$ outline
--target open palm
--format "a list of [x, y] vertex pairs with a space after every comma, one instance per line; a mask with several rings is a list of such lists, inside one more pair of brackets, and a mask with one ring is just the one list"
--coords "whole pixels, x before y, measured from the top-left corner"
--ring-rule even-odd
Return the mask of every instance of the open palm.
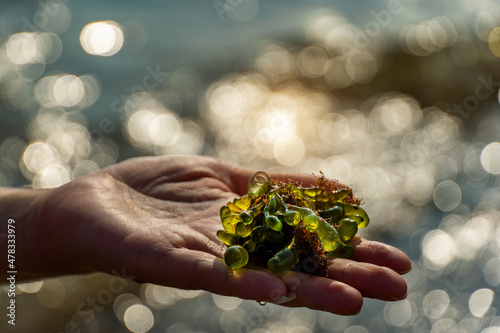
[[[409, 259], [400, 251], [385, 244], [356, 239], [355, 257], [348, 259], [333, 259], [328, 266], [329, 279], [291, 271], [279, 276], [264, 270], [242, 269], [234, 272], [223, 263], [225, 247], [215, 235], [220, 228], [219, 209], [231, 199], [246, 193], [248, 179], [256, 171], [227, 164], [211, 158], [197, 156], [171, 157], [153, 157], [132, 159], [107, 168], [90, 176], [76, 180], [46, 193], [34, 227], [44, 256], [52, 259], [55, 272], [63, 274], [97, 271], [107, 272], [124, 270], [136, 280], [186, 289], [202, 289], [216, 293], [249, 299], [270, 301], [289, 306], [301, 306], [343, 314], [354, 314], [360, 311], [363, 296], [389, 300], [402, 299], [406, 294], [406, 283], [400, 275], [410, 269]], [[292, 178], [307, 185], [314, 180], [312, 176], [271, 173], [271, 177]]]

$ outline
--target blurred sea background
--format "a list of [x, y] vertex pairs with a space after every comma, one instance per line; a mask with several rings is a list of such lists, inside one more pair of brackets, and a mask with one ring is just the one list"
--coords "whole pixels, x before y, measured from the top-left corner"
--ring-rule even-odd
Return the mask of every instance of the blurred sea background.
[[[293, 309], [194, 291], [130, 282], [103, 273], [55, 278], [18, 285], [16, 332], [338, 332], [353, 333], [376, 332], [500, 332], [498, 287], [500, 283], [500, 105], [500, 3], [491, 0], [427, 1], [408, 0], [370, 1], [293, 1], [223, 0], [207, 1], [76, 1], [66, 0], [16, 1], [4, 0], [0, 5], [0, 186], [56, 187], [130, 157], [147, 155], [202, 154], [258, 169], [319, 173], [352, 185], [373, 220], [362, 236], [395, 245], [411, 257], [414, 269], [405, 276], [409, 287], [406, 300], [390, 303], [367, 299], [360, 314], [349, 318], [303, 308]], [[4, 313], [8, 301], [5, 285], [0, 293], [0, 313]], [[0, 332], [13, 331], [4, 314], [0, 324]]]

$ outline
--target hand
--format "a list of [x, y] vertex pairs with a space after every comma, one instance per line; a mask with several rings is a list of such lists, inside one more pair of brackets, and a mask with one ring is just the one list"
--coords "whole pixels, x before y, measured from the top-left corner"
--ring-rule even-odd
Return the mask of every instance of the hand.
[[[397, 300], [406, 296], [406, 284], [400, 274], [411, 270], [410, 261], [404, 253], [390, 246], [357, 238], [354, 257], [350, 259], [333, 259], [328, 266], [329, 278], [294, 272], [289, 272], [278, 276], [263, 270], [241, 269], [234, 272], [225, 265], [222, 259], [226, 248], [216, 236], [216, 231], [222, 228], [219, 218], [219, 208], [235, 197], [246, 193], [248, 180], [255, 170], [230, 165], [211, 158], [196, 156], [184, 157], [156, 157], [132, 159], [107, 168], [90, 176], [73, 181], [61, 187], [43, 192], [43, 197], [32, 226], [44, 262], [56, 275], [97, 271], [110, 272], [114, 269], [120, 272], [123, 268], [134, 280], [187, 289], [202, 289], [219, 294], [235, 296], [246, 299], [282, 302], [287, 306], [302, 306], [342, 314], [354, 314], [360, 311], [363, 296], [385, 300]], [[292, 178], [307, 185], [315, 181], [312, 176], [270, 173], [271, 177]]]

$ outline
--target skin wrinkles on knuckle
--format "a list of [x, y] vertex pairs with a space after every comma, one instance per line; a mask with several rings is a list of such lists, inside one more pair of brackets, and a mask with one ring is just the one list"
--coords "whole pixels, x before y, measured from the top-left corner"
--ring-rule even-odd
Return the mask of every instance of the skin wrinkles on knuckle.
[[395, 256], [395, 249], [390, 248], [387, 246], [383, 244], [379, 243], [372, 243], [372, 246], [373, 250], [376, 250], [379, 257], [382, 258], [391, 258]]
[[188, 226], [182, 225], [171, 225], [168, 229], [167, 235], [161, 235], [166, 238], [169, 239], [169, 243], [172, 248], [181, 249], [190, 248], [189, 244], [193, 242], [189, 240], [191, 238], [190, 234], [190, 229]]
[[[177, 248], [183, 248], [184, 238], [177, 232], [169, 232], [169, 237], [165, 237], [161, 234], [152, 229], [148, 229], [144, 232], [150, 234], [143, 238], [147, 240], [151, 239], [153, 241], [144, 244], [144, 248], [149, 249], [161, 256], [168, 256]], [[170, 238], [172, 234], [176, 235], [176, 239], [174, 240]]]
[[351, 259], [364, 262], [369, 262], [386, 267], [388, 267], [401, 274], [408, 273], [411, 269], [411, 262], [405, 258], [404, 253], [396, 248], [394, 248], [382, 243], [365, 240], [356, 246], [356, 251]]
[[[380, 299], [387, 299], [394, 300], [394, 298], [400, 299], [399, 295], [406, 293], [405, 283], [400, 281], [400, 280], [404, 281], [401, 276], [389, 268], [385, 267], [382, 267], [367, 263], [357, 264], [354, 262], [345, 261], [338, 265], [343, 267], [336, 267], [330, 270], [331, 277], [347, 284], [356, 289], [365, 297]], [[370, 280], [369, 284], [365, 283]]]
[[198, 258], [193, 264], [191, 270], [190, 275], [187, 282], [187, 289], [193, 290], [194, 289], [207, 289], [205, 288], [207, 287], [203, 288], [203, 282], [202, 284], [203, 277], [201, 273], [202, 267], [204, 265], [208, 262], [206, 258]]
[[355, 262], [352, 261], [347, 259], [335, 258], [337, 259], [330, 260], [328, 264], [328, 273], [329, 277], [335, 280], [340, 281], [344, 281], [345, 277], [346, 270]]
[[390, 248], [386, 245], [378, 242], [366, 241], [364, 241], [358, 245], [357, 249], [369, 251], [371, 253], [377, 253], [376, 257], [380, 262], [380, 259], [389, 259], [395, 256], [395, 249]]
[[[186, 221], [174, 228], [170, 228], [168, 232], [168, 238], [175, 234], [175, 240], [170, 241], [171, 246], [177, 248], [183, 248], [196, 251], [206, 252], [221, 258], [221, 252], [223, 250], [222, 243], [218, 243], [218, 238], [211, 238], [199, 232], [200, 228], [196, 225], [192, 226]], [[223, 251], [222, 255], [223, 258]]]
[[345, 265], [344, 266], [342, 270], [341, 269], [340, 277], [340, 281], [345, 281], [346, 270], [348, 272], [349, 272], [349, 268], [353, 265], [353, 262], [349, 262]]
[[338, 265], [342, 267], [330, 266], [329, 271], [330, 276], [341, 281], [346, 282], [353, 281], [352, 278], [355, 277], [363, 281], [370, 280], [372, 284], [375, 282], [380, 282], [384, 284], [390, 284], [396, 279], [400, 277], [396, 272], [389, 268], [367, 263], [357, 263], [353, 261], [347, 260]]
[[[193, 264], [190, 272], [190, 276], [188, 280], [186, 289], [193, 290], [201, 289], [220, 294], [230, 295], [234, 295], [232, 276], [233, 276], [232, 272], [224, 265], [216, 259], [204, 258], [198, 258]], [[215, 289], [210, 279], [206, 279], [203, 274], [205, 265], [212, 265], [212, 269], [223, 274], [216, 274], [221, 281], [217, 281], [217, 286], [225, 286], [224, 290]]]
[[219, 258], [223, 259], [225, 251], [223, 242], [219, 243], [215, 240], [207, 237], [204, 243], [202, 244], [204, 245], [202, 249], [199, 249], [205, 251]]

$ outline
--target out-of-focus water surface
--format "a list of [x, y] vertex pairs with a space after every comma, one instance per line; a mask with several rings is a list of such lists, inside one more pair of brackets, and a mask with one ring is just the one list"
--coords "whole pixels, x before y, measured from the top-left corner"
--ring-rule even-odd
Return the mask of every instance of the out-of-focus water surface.
[[[500, 112], [499, 101], [500, 71], [500, 4], [489, 0], [432, 1], [281, 1], [269, 2], [253, 0], [102, 2], [96, 1], [45, 0], [21, 2], [3, 0], [0, 9], [0, 186], [55, 187], [132, 156], [200, 153], [258, 169], [318, 172], [352, 185], [363, 199], [373, 222], [363, 235], [402, 248], [413, 260], [413, 269], [406, 277], [409, 287], [407, 300], [391, 303], [367, 299], [359, 316], [343, 317], [306, 309], [292, 309], [210, 294], [119, 280], [104, 274], [59, 278], [18, 285], [16, 329], [27, 332], [386, 332], [500, 332], [498, 288], [500, 281]], [[0, 292], [0, 307], [7, 306], [7, 293]], [[0, 323], [0, 331], [11, 329], [4, 318]]]

